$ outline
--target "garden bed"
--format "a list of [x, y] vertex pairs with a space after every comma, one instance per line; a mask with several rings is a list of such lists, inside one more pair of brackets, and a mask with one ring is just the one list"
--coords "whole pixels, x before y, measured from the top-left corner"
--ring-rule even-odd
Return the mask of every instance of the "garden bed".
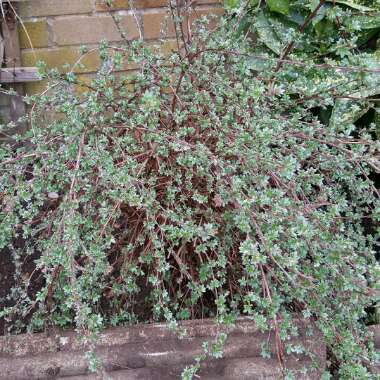
[[[378, 356], [373, 349], [366, 325], [378, 323], [379, 264], [377, 260], [380, 195], [378, 188], [379, 156], [375, 113], [379, 84], [377, 53], [365, 50], [359, 56], [353, 47], [359, 37], [347, 23], [352, 11], [330, 3], [326, 23], [335, 21], [337, 8], [342, 17], [328, 46], [320, 28], [312, 31], [312, 22], [325, 4], [322, 0], [313, 10], [294, 3], [281, 9], [263, 1], [242, 20], [233, 12], [211, 34], [206, 20], [200, 20], [193, 34], [182, 20], [182, 3], [177, 1], [177, 11], [169, 9], [177, 31], [177, 51], [164, 56], [140, 40], [118, 45], [103, 43], [97, 48], [102, 63], [90, 84], [74, 74], [78, 61], [67, 74], [39, 66], [41, 77], [49, 80], [49, 86], [42, 95], [25, 98], [31, 106], [29, 130], [0, 147], [0, 251], [4, 251], [7, 276], [3, 280], [5, 308], [0, 309], [7, 333], [49, 331], [49, 335], [4, 337], [0, 365], [5, 379], [84, 378], [92, 369], [115, 374], [115, 378], [176, 379], [186, 367], [182, 380], [193, 380], [199, 369], [202, 379], [288, 379], [286, 370], [295, 370], [299, 378], [330, 378], [325, 366], [336, 379], [370, 379]], [[105, 330], [111, 326], [123, 326], [152, 321], [187, 327], [188, 333], [181, 341], [162, 324]], [[288, 29], [288, 19], [278, 19], [299, 8], [304, 21]], [[289, 36], [273, 48], [265, 32], [274, 21], [273, 34]], [[306, 375], [300, 370], [312, 364], [305, 352], [316, 355], [316, 372]], [[346, 50], [335, 37], [341, 32], [351, 37]], [[140, 68], [120, 77], [119, 71], [126, 64]], [[241, 315], [248, 316], [226, 335], [226, 329]], [[74, 329], [79, 334], [50, 332], [51, 328]], [[309, 334], [314, 320], [322, 334]], [[372, 116], [363, 124], [364, 113], [371, 108]], [[225, 330], [220, 330], [206, 317], [215, 319]], [[83, 60], [90, 51], [81, 48]], [[2, 128], [9, 136], [11, 125]], [[324, 343], [329, 354], [326, 364]], [[320, 59], [329, 50], [328, 60]]]

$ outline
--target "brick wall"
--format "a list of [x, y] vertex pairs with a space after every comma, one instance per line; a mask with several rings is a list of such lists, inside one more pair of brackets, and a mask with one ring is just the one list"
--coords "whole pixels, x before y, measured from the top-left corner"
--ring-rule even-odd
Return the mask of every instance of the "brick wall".
[[[19, 30], [22, 62], [22, 66], [34, 66], [37, 60], [44, 60], [49, 67], [56, 67], [62, 71], [64, 63], [72, 64], [77, 61], [81, 45], [85, 45], [90, 48], [95, 46], [103, 39], [114, 42], [120, 41], [121, 37], [107, 8], [101, 0], [30, 0], [19, 3], [19, 12], [26, 30], [20, 26]], [[122, 25], [131, 39], [138, 37], [141, 31], [144, 39], [152, 43], [163, 37], [165, 38], [163, 49], [170, 49], [175, 48], [173, 28], [169, 23], [164, 36], [162, 34], [162, 26], [167, 14], [166, 5], [168, 0], [133, 0], [133, 6], [135, 10], [134, 15], [128, 0], [114, 0], [112, 9], [119, 17]], [[197, 15], [210, 14], [221, 15], [223, 11], [217, 0], [198, 0], [195, 7]], [[96, 52], [88, 55], [83, 62], [87, 68], [77, 70], [83, 80], [90, 79], [98, 67], [99, 59]], [[39, 92], [45, 87], [43, 82], [25, 84], [27, 94]], [[136, 20], [140, 23], [138, 28]], [[124, 69], [132, 69], [130, 66]]]

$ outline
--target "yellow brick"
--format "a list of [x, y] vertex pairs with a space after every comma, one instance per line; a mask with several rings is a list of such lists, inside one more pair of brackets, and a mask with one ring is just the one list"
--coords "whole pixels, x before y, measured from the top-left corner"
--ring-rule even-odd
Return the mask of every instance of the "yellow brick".
[[47, 84], [47, 81], [45, 80], [37, 82], [32, 82], [26, 83], [24, 86], [26, 96], [27, 95], [39, 94], [43, 92], [46, 88]]
[[[170, 17], [166, 12], [158, 12], [156, 13], [147, 13], [143, 15], [144, 35], [144, 39], [156, 39], [164, 37], [175, 37], [175, 31], [173, 23]], [[161, 34], [161, 32], [162, 31], [165, 33]]]
[[[77, 61], [80, 56], [80, 52], [78, 47], [64, 47], [60, 48], [36, 49], [33, 51], [22, 51], [21, 54], [22, 66], [34, 66], [39, 61], [45, 62], [49, 68], [58, 68], [61, 72], [66, 71], [61, 67], [67, 63], [73, 65]], [[83, 69], [77, 67], [76, 72], [88, 72], [95, 71], [99, 65], [100, 61], [96, 51], [85, 56], [81, 62], [87, 67]]]
[[[164, 37], [171, 38], [175, 36], [175, 31], [173, 23], [170, 17], [167, 16], [167, 12], [157, 11], [158, 12], [146, 13], [143, 15], [144, 37], [146, 39], [156, 39]], [[210, 16], [209, 28], [215, 27], [217, 23], [217, 19], [224, 13], [223, 9], [217, 5], [203, 8], [199, 8], [194, 12], [190, 15], [190, 20], [192, 24], [196, 19], [201, 17], [205, 15], [206, 16]], [[184, 29], [184, 33], [188, 32]], [[160, 32], [163, 30], [163, 34]], [[212, 16], [217, 16], [216, 18]]]
[[[96, 74], [91, 73], [89, 74], [81, 74], [77, 76], [78, 80], [84, 84], [83, 86], [77, 85], [73, 86], [77, 94], [81, 94], [87, 91], [89, 91], [88, 87], [86, 87], [86, 85], [90, 85], [92, 80], [96, 78]], [[123, 76], [128, 76], [135, 72], [134, 70], [126, 70], [114, 73], [117, 82]], [[127, 85], [127, 89], [129, 90], [133, 90], [133, 86], [131, 85]]]
[[[84, 84], [84, 85], [73, 85], [73, 90], [79, 95], [89, 90], [85, 85], [89, 85], [90, 85], [92, 80], [97, 77], [95, 73], [87, 73], [83, 74], [79, 74], [77, 77], [78, 80]], [[25, 91], [26, 95], [40, 94], [46, 90], [48, 82], [45, 80], [38, 82], [30, 82], [25, 85]], [[115, 73], [116, 78], [120, 78], [122, 76], [130, 75], [136, 71], [132, 70], [126, 70]], [[133, 85], [127, 85], [127, 90], [133, 90]]]
[[[56, 68], [61, 72], [67, 71], [62, 66], [66, 64], [74, 65], [81, 56], [80, 49], [77, 47], [63, 47], [59, 48], [37, 49], [33, 51], [22, 51], [21, 56], [23, 66], [34, 66], [39, 61], [44, 61], [49, 68]], [[84, 73], [95, 72], [99, 69], [101, 62], [98, 51], [89, 49], [89, 52], [82, 56], [80, 62], [85, 66], [83, 67], [76, 65], [73, 72], [80, 73]], [[124, 62], [120, 70], [124, 70], [136, 68], [136, 65]]]
[[197, 9], [195, 13], [194, 11], [190, 17], [191, 23], [193, 24], [195, 20], [204, 16], [208, 16], [209, 18], [209, 22], [208, 27], [211, 29], [216, 27], [218, 22], [218, 20], [224, 13], [224, 9], [221, 7], [217, 5], [213, 6], [209, 6], [211, 7]]
[[112, 5], [113, 6], [108, 6], [105, 1], [106, 0], [96, 0], [96, 2], [95, 7], [96, 11], [100, 11], [118, 10], [129, 9], [129, 1], [127, 0], [113, 0]]
[[[86, 44], [97, 43], [104, 39], [110, 41], [118, 41], [122, 39], [114, 21], [111, 16], [101, 15], [103, 16], [75, 16], [56, 19], [52, 23], [52, 28], [57, 44], [63, 46], [63, 45]], [[138, 37], [138, 31], [136, 23], [132, 15], [126, 15], [120, 17], [120, 22], [123, 29], [126, 33], [128, 38], [132, 39]]]
[[92, 73], [89, 74], [81, 74], [77, 76], [77, 79], [84, 84], [83, 86], [79, 85], [75, 85], [74, 87], [75, 91], [77, 94], [81, 94], [90, 90], [86, 86], [86, 85], [90, 85], [92, 80], [96, 77], [96, 74]]
[[177, 51], [177, 44], [176, 40], [166, 40], [164, 43], [159, 45], [158, 47], [161, 54], [166, 55], [167, 55], [172, 52]]
[[196, 5], [207, 4], [220, 4], [224, 3], [220, 0], [197, 0], [196, 3]]
[[33, 17], [48, 16], [89, 13], [92, 12], [93, 8], [94, 0], [32, 0], [30, 1], [20, 2], [19, 7], [19, 11], [21, 18]]
[[34, 47], [32, 48], [47, 47], [48, 45], [48, 33], [46, 20], [38, 21], [28, 21], [23, 23], [23, 28], [20, 24], [19, 28], [20, 48], [29, 48]]
[[153, 8], [166, 6], [169, 2], [166, 0], [135, 0], [131, 2], [128, 0], [114, 0], [111, 7], [107, 6], [103, 0], [96, 0], [96, 10], [102, 12], [100, 11], [119, 10], [126, 10], [133, 6], [136, 8]]

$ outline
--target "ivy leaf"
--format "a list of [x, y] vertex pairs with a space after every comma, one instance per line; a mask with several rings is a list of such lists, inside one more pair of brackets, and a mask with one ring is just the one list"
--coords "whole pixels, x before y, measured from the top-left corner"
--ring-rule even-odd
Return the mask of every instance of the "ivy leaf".
[[[267, 16], [268, 21], [281, 44], [282, 47], [287, 46], [290, 42], [289, 35], [294, 33], [297, 27], [294, 23], [289, 20], [289, 18], [279, 17], [272, 15]], [[299, 46], [298, 42], [296, 45]]]
[[331, 5], [329, 4], [323, 4], [319, 9], [316, 15], [312, 20], [312, 24], [315, 25], [319, 23], [320, 21], [324, 19], [327, 13], [327, 12], [331, 7]]
[[353, 9], [363, 12], [369, 12], [374, 11], [374, 9], [358, 4], [355, 3], [351, 1], [341, 0], [327, 0], [328, 2], [337, 4], [344, 5]]
[[378, 13], [374, 15], [354, 15], [350, 17], [345, 20], [345, 25], [353, 29], [358, 29], [362, 30], [369, 29], [375, 29], [380, 28], [380, 13]]
[[356, 101], [351, 100], [347, 99], [338, 99], [335, 103], [331, 116], [330, 121], [330, 126], [345, 125], [354, 123], [362, 116], [368, 111], [368, 107], [363, 106]]
[[224, 4], [225, 8], [231, 10], [236, 9], [239, 5], [239, 0], [224, 0]]
[[373, 37], [378, 33], [378, 29], [362, 29], [364, 30], [360, 33], [358, 33], [357, 47], [358, 46], [362, 46], [366, 43]]
[[380, 107], [376, 108], [375, 107], [375, 111], [374, 122], [376, 126], [375, 128], [375, 132], [378, 139], [380, 139]]
[[335, 30], [335, 26], [333, 22], [329, 20], [321, 20], [321, 21], [317, 23], [314, 27], [314, 29], [318, 37], [327, 36], [325, 37], [329, 36], [333, 35], [333, 34]]
[[290, 14], [289, 13], [289, 0], [267, 0], [266, 2], [270, 10], [274, 12], [286, 15]]
[[302, 14], [296, 11], [292, 10], [291, 9], [288, 16], [288, 20], [300, 26], [305, 23], [305, 19], [302, 15]]
[[[376, 74], [368, 74], [367, 81], [371, 83], [371, 87], [367, 86], [367, 87], [350, 95], [350, 97], [364, 99], [360, 101], [349, 99], [337, 99], [333, 108], [330, 120], [330, 126], [335, 126], [339, 124], [349, 124], [355, 122], [368, 111], [370, 99], [366, 100], [368, 98], [380, 93], [380, 77]], [[378, 68], [380, 63], [380, 59], [379, 55], [375, 53], [376, 54], [365, 54], [357, 57], [358, 63], [363, 65], [364, 61], [367, 68]]]
[[252, 24], [251, 20], [247, 17], [243, 17], [239, 24], [237, 31], [237, 35], [239, 36], [247, 32]]
[[271, 50], [277, 54], [280, 55], [282, 49], [282, 45], [281, 43], [269, 22], [267, 16], [261, 11], [257, 16], [255, 25], [259, 39]]
[[338, 99], [335, 103], [331, 116], [330, 121], [330, 126], [334, 126], [340, 124], [349, 124], [354, 123], [369, 110], [370, 106], [370, 99], [366, 100], [368, 98], [375, 95], [379, 94], [380, 91], [378, 86], [358, 92], [351, 95], [354, 99], [355, 97], [364, 99], [362, 101], [358, 101], [347, 99]]

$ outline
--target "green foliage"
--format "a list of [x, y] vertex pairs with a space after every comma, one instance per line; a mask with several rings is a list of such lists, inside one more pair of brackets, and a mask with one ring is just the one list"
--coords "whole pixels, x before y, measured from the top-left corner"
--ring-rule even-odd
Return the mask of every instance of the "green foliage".
[[[373, 137], [379, 139], [380, 121], [378, 104], [380, 91], [380, 22], [380, 4], [377, 0], [359, 1], [295, 1], [275, 2], [267, 1], [259, 7], [255, 6], [246, 6], [246, 3], [237, 1], [230, 13], [231, 23], [237, 22], [236, 30], [238, 35], [253, 33], [256, 37], [256, 43], [252, 45], [250, 59], [258, 73], [272, 69], [271, 85], [286, 93], [296, 102], [313, 109], [313, 113], [326, 127], [338, 129], [345, 134], [356, 136], [364, 131]], [[340, 368], [340, 376], [346, 378], [367, 378], [364, 374], [354, 366], [346, 365], [347, 358], [340, 357], [337, 361]], [[367, 309], [369, 313], [365, 318], [367, 322], [374, 323], [378, 320], [379, 306], [375, 301], [374, 307]], [[375, 179], [375, 188], [379, 185], [379, 167], [375, 166], [369, 175]], [[374, 232], [379, 226], [376, 222], [370, 220], [362, 225]], [[331, 97], [328, 101], [319, 89], [329, 87]], [[284, 12], [275, 7], [284, 5]], [[326, 68], [337, 69], [330, 71]]]
[[[98, 330], [105, 326], [164, 319], [175, 329], [179, 319], [209, 316], [228, 326], [240, 315], [250, 316], [264, 332], [274, 325], [283, 343], [277, 350], [302, 353], [303, 348], [290, 346], [289, 338], [298, 334], [295, 318], [314, 318], [340, 364], [340, 378], [371, 378], [365, 366], [376, 359], [363, 324], [367, 308], [379, 299], [380, 267], [374, 255], [379, 235], [380, 209], [379, 192], [370, 177], [379, 166], [379, 146], [370, 130], [356, 128], [352, 120], [334, 112], [334, 121], [324, 123], [316, 112], [334, 107], [349, 94], [361, 94], [374, 79], [373, 67], [343, 48], [332, 49], [336, 41], [327, 41], [327, 50], [340, 59], [323, 62], [300, 60], [310, 52], [320, 54], [323, 42], [315, 31], [306, 39], [287, 18], [298, 19], [291, 1], [288, 16], [256, 8], [251, 27], [260, 35], [257, 46], [244, 35], [238, 36], [232, 20], [224, 21], [212, 35], [202, 21], [184, 50], [164, 57], [138, 40], [123, 46], [100, 46], [101, 68], [90, 84], [82, 83], [72, 72], [62, 75], [55, 70], [41, 73], [51, 80], [47, 91], [30, 99], [32, 128], [9, 144], [0, 146], [0, 248], [12, 252], [16, 266], [16, 285], [9, 297], [9, 306], [2, 313], [15, 331], [27, 321], [30, 330], [38, 330], [47, 325], [76, 326], [91, 348]], [[204, 346], [205, 353], [197, 358], [196, 366], [185, 369], [184, 379], [191, 379], [206, 355], [220, 357], [226, 336], [221, 334], [214, 343]], [[281, 47], [294, 42], [294, 51], [274, 50], [260, 31], [262, 20], [269, 24]], [[44, 280], [30, 291], [31, 278], [23, 273], [23, 261], [32, 257], [35, 262], [34, 272]], [[136, 73], [121, 76], [117, 70], [125, 63], [138, 65]], [[369, 233], [362, 221], [370, 220], [375, 227]], [[93, 369], [98, 365], [90, 350], [88, 356]]]
[[267, 0], [267, 2], [266, 2], [270, 11], [271, 11], [286, 15], [289, 13], [289, 0]]

